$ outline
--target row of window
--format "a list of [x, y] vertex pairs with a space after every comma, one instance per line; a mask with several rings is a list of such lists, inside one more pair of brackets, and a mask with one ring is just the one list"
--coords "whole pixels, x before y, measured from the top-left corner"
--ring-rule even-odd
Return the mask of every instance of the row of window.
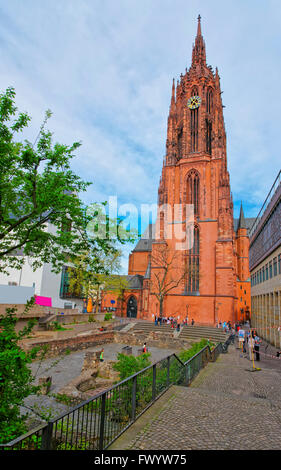
[[276, 276], [281, 274], [281, 254], [279, 254], [278, 257], [272, 258], [274, 259], [268, 262], [268, 263], [253, 274], [251, 276], [251, 286], [254, 286], [262, 283]]

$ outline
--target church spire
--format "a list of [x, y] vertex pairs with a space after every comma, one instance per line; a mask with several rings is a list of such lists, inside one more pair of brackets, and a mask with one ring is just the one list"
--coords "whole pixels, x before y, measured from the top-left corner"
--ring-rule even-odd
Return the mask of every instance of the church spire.
[[243, 210], [242, 201], [241, 202], [240, 213], [238, 225], [238, 229], [246, 228], [246, 224]]
[[172, 91], [171, 100], [170, 108], [170, 112], [175, 112], [176, 105], [175, 96], [175, 81], [173, 77]]
[[197, 34], [195, 40], [195, 45], [193, 46], [192, 59], [192, 65], [201, 64], [206, 64], [206, 58], [205, 43], [202, 35], [201, 28], [201, 17], [199, 13], [198, 17]]
[[172, 92], [171, 101], [171, 105], [173, 103], [175, 103], [175, 81], [173, 77]]
[[201, 29], [201, 16], [199, 13], [198, 17], [198, 21], [197, 32], [197, 37], [202, 36]]

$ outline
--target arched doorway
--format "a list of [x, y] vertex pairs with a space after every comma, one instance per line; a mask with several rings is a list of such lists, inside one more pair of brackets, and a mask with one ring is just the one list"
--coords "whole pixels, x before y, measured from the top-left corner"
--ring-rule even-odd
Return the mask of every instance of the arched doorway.
[[136, 299], [133, 295], [129, 297], [127, 304], [127, 317], [132, 318], [136, 318], [137, 316], [137, 301]]

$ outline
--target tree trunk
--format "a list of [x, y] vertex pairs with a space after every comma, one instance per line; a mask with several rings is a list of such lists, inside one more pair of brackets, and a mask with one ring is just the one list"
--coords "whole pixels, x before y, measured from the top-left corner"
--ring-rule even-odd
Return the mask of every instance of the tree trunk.
[[163, 311], [163, 307], [164, 299], [162, 296], [159, 301], [159, 317], [162, 318]]
[[99, 287], [97, 291], [96, 302], [95, 310], [96, 312], [95, 311], [96, 315], [98, 313], [99, 303]]

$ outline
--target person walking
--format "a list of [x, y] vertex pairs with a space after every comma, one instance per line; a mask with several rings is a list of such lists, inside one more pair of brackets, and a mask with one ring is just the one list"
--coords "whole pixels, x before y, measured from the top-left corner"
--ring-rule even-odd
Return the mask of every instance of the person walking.
[[193, 326], [195, 322], [194, 323], [194, 319], [192, 319], [191, 324]]
[[243, 351], [242, 349], [243, 353], [246, 353], [246, 338], [244, 334], [243, 341], [243, 345], [242, 343]]
[[253, 332], [251, 332], [248, 338], [248, 346], [249, 356], [249, 360], [252, 361], [253, 359], [254, 349], [254, 345], [255, 341], [254, 340], [254, 336]]
[[256, 359], [256, 361], [260, 361], [260, 355], [259, 350], [261, 342], [260, 338], [256, 334], [254, 338], [254, 348]]
[[148, 352], [147, 351], [146, 341], [143, 345], [142, 352], [144, 353]]

